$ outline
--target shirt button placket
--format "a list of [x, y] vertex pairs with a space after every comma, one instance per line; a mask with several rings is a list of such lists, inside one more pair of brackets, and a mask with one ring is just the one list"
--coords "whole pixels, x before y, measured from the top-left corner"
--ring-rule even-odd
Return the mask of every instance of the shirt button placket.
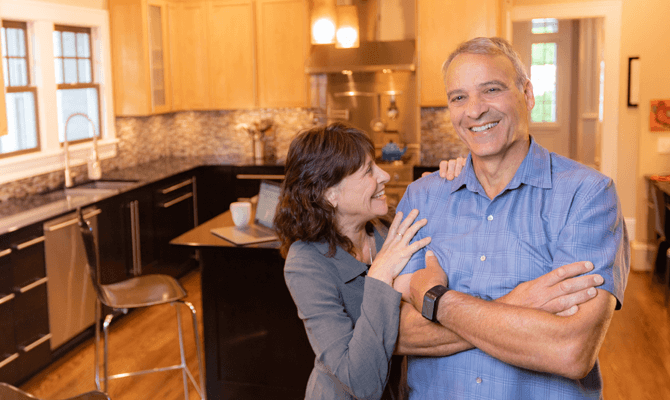
[[477, 377], [475, 381], [477, 384], [481, 384], [482, 382], [482, 381], [481, 377]]

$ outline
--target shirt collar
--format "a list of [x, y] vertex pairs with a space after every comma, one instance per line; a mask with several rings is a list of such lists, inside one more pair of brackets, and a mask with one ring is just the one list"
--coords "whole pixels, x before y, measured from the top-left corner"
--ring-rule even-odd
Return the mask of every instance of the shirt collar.
[[[340, 247], [338, 246], [335, 256], [329, 259], [336, 268], [342, 280], [346, 283], [348, 283], [357, 277], [367, 272], [368, 268], [367, 265], [360, 261]], [[324, 242], [314, 243], [313, 244], [320, 253], [324, 255], [328, 254], [329, 248], [328, 243]], [[384, 239], [375, 228], [374, 232], [375, 238], [375, 245], [378, 253], [383, 245]]]
[[[506, 189], [514, 189], [519, 187], [522, 183], [525, 184], [542, 188], [551, 188], [551, 161], [549, 152], [537, 143], [531, 135], [529, 150], [526, 156]], [[465, 186], [469, 190], [475, 192], [484, 191], [476, 176], [472, 164], [472, 156], [470, 152], [466, 158], [466, 163], [460, 175], [454, 179], [451, 189], [452, 193], [460, 189]]]

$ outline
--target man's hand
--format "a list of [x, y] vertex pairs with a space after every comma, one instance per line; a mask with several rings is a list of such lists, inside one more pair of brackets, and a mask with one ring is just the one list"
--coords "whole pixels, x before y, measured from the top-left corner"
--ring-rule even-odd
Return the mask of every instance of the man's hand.
[[[449, 160], [442, 160], [439, 165], [439, 175], [443, 178], [449, 180], [453, 180], [454, 178], [459, 176], [464, 166], [467, 158], [459, 157], [458, 158]], [[422, 177], [427, 175], [432, 172], [423, 172]]]
[[570, 316], [577, 312], [580, 304], [587, 302], [597, 295], [595, 287], [601, 285], [605, 280], [598, 274], [583, 276], [577, 276], [592, 271], [594, 265], [590, 262], [581, 261], [563, 266], [531, 281], [521, 283], [516, 288], [506, 295], [496, 300], [503, 303], [546, 311], [559, 316]]
[[426, 268], [417, 271], [413, 273], [410, 283], [410, 299], [405, 299], [406, 301], [410, 301], [417, 311], [421, 312], [423, 304], [424, 295], [428, 290], [437, 285], [443, 285], [448, 287], [448, 279], [446, 274], [442, 268], [433, 252], [429, 250], [425, 255]]

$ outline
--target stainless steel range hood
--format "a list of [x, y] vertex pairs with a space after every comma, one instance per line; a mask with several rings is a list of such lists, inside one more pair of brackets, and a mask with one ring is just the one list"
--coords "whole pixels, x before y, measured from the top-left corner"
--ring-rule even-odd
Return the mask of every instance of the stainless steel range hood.
[[339, 73], [344, 70], [349, 70], [353, 72], [374, 72], [389, 69], [396, 71], [416, 71], [415, 40], [401, 40], [399, 41], [373, 41], [361, 42], [358, 48], [349, 49], [335, 48], [335, 45], [318, 45], [312, 46], [312, 50], [305, 67], [305, 72], [309, 74]]

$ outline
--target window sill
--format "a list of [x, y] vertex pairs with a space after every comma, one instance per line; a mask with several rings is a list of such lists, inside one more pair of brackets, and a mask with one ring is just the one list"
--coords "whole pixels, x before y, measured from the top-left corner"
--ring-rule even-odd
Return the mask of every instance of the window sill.
[[[62, 148], [54, 151], [48, 151], [36, 152], [0, 160], [0, 184], [36, 176], [65, 169], [65, 157]], [[76, 166], [86, 164], [92, 150], [92, 142], [87, 142], [69, 146], [70, 156], [70, 166]], [[98, 141], [98, 154], [100, 160], [112, 158], [116, 156], [118, 139], [106, 139]]]

